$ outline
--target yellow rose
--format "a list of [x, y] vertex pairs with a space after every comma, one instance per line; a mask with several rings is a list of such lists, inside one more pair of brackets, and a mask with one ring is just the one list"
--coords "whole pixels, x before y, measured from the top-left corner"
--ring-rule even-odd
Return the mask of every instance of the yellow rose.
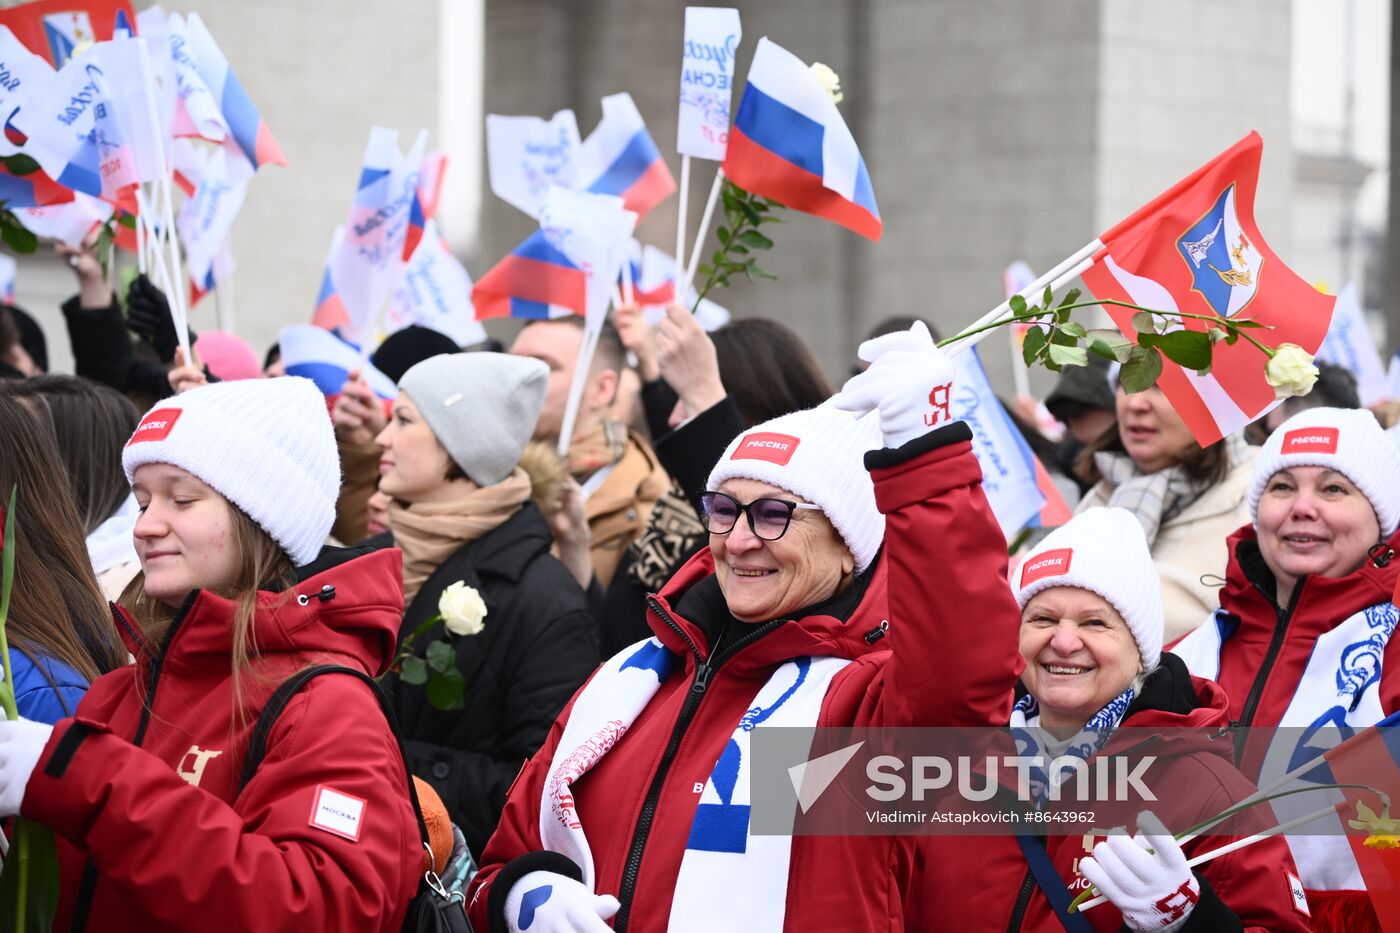
[[446, 630], [455, 636], [468, 636], [477, 634], [484, 629], [483, 619], [487, 614], [487, 607], [477, 590], [466, 585], [464, 581], [457, 581], [446, 588], [439, 599], [438, 608]]
[[1284, 343], [1277, 348], [1274, 356], [1269, 359], [1266, 365], [1266, 381], [1275, 388], [1276, 397], [1283, 398], [1307, 395], [1317, 380], [1319, 372], [1313, 361], [1313, 356], [1295, 344]]
[[845, 98], [840, 89], [840, 79], [837, 73], [830, 67], [820, 62], [815, 62], [810, 67], [811, 71], [829, 95], [834, 103], [839, 104]]

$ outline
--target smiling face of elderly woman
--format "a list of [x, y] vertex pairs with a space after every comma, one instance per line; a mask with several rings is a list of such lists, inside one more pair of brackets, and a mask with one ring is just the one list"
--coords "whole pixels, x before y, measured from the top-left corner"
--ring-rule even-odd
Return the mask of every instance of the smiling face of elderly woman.
[[[744, 513], [738, 514], [730, 532], [709, 534], [718, 581], [731, 614], [740, 621], [757, 623], [784, 617], [830, 598], [851, 581], [855, 564], [853, 556], [826, 516], [816, 508], [793, 509], [786, 531], [774, 541], [757, 536]], [[777, 486], [746, 478], [731, 478], [722, 483], [717, 490], [743, 506], [763, 497], [800, 503], [801, 498]], [[759, 517], [754, 517], [760, 531], [765, 529]], [[730, 513], [733, 505], [721, 501]], [[719, 527], [717, 523], [711, 520], [707, 527]]]

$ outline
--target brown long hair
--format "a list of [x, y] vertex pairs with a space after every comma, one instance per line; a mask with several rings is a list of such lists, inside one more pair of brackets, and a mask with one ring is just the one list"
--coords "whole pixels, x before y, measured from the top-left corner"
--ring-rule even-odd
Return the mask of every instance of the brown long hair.
[[[1212, 484], [1222, 481], [1230, 471], [1231, 465], [1228, 453], [1228, 446], [1223, 440], [1203, 448], [1192, 439], [1188, 447], [1180, 456], [1177, 464], [1190, 479], [1198, 483], [1208, 482]], [[1085, 447], [1076, 460], [1074, 470], [1081, 480], [1091, 486], [1097, 483], [1103, 478], [1094, 460], [1094, 454], [1100, 451], [1127, 453], [1116, 421], [1097, 438]]]
[[[256, 634], [253, 626], [259, 590], [284, 590], [294, 580], [293, 563], [281, 546], [238, 507], [223, 498], [232, 520], [232, 542], [240, 560], [235, 578], [228, 586], [212, 590], [216, 595], [235, 600], [235, 607], [230, 665], [235, 709], [242, 715], [242, 676], [257, 656]], [[136, 621], [148, 651], [154, 654], [163, 642], [177, 610], [145, 594], [144, 571], [134, 577], [121, 594], [119, 604], [128, 610]]]
[[36, 417], [16, 400], [0, 395], [0, 435], [5, 441], [0, 459], [0, 509], [7, 501], [12, 487], [17, 489], [15, 515], [4, 515], [4, 521], [15, 525], [15, 575], [6, 630], [9, 644], [26, 652], [52, 657], [72, 667], [90, 680], [124, 664], [127, 656], [119, 643], [110, 613], [93, 572], [70, 485], [57, 479], [65, 474], [53, 437], [39, 427]]

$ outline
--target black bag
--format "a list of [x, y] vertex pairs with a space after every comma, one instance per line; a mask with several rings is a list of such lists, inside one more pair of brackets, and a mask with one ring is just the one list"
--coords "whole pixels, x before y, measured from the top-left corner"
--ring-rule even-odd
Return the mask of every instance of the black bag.
[[465, 901], [460, 893], [446, 891], [431, 865], [432, 860], [427, 828], [423, 820], [415, 786], [408, 766], [395, 716], [377, 682], [360, 670], [338, 665], [319, 665], [302, 670], [280, 685], [260, 713], [251, 736], [239, 787], [240, 793], [252, 777], [265, 755], [268, 736], [287, 703], [311, 678], [330, 673], [348, 674], [361, 680], [371, 688], [386, 718], [398, 744], [405, 768], [410, 798], [419, 827], [423, 846], [429, 853], [430, 868], [425, 874], [411, 903], [402, 928], [405, 933], [474, 933], [465, 912]]

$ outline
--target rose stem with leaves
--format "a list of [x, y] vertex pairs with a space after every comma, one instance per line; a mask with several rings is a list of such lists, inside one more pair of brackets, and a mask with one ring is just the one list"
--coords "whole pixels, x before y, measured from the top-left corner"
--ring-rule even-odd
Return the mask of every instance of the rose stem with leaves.
[[700, 302], [716, 286], [728, 286], [731, 275], [742, 273], [752, 282], [754, 278], [777, 279], [774, 275], [759, 265], [750, 251], [766, 251], [773, 247], [773, 241], [758, 230], [762, 224], [783, 222], [782, 218], [773, 213], [773, 208], [783, 206], [777, 202], [752, 194], [727, 179], [721, 189], [726, 223], [715, 230], [721, 246], [712, 255], [710, 263], [699, 266], [697, 271], [706, 277], [698, 291], [692, 313], [698, 310]]

